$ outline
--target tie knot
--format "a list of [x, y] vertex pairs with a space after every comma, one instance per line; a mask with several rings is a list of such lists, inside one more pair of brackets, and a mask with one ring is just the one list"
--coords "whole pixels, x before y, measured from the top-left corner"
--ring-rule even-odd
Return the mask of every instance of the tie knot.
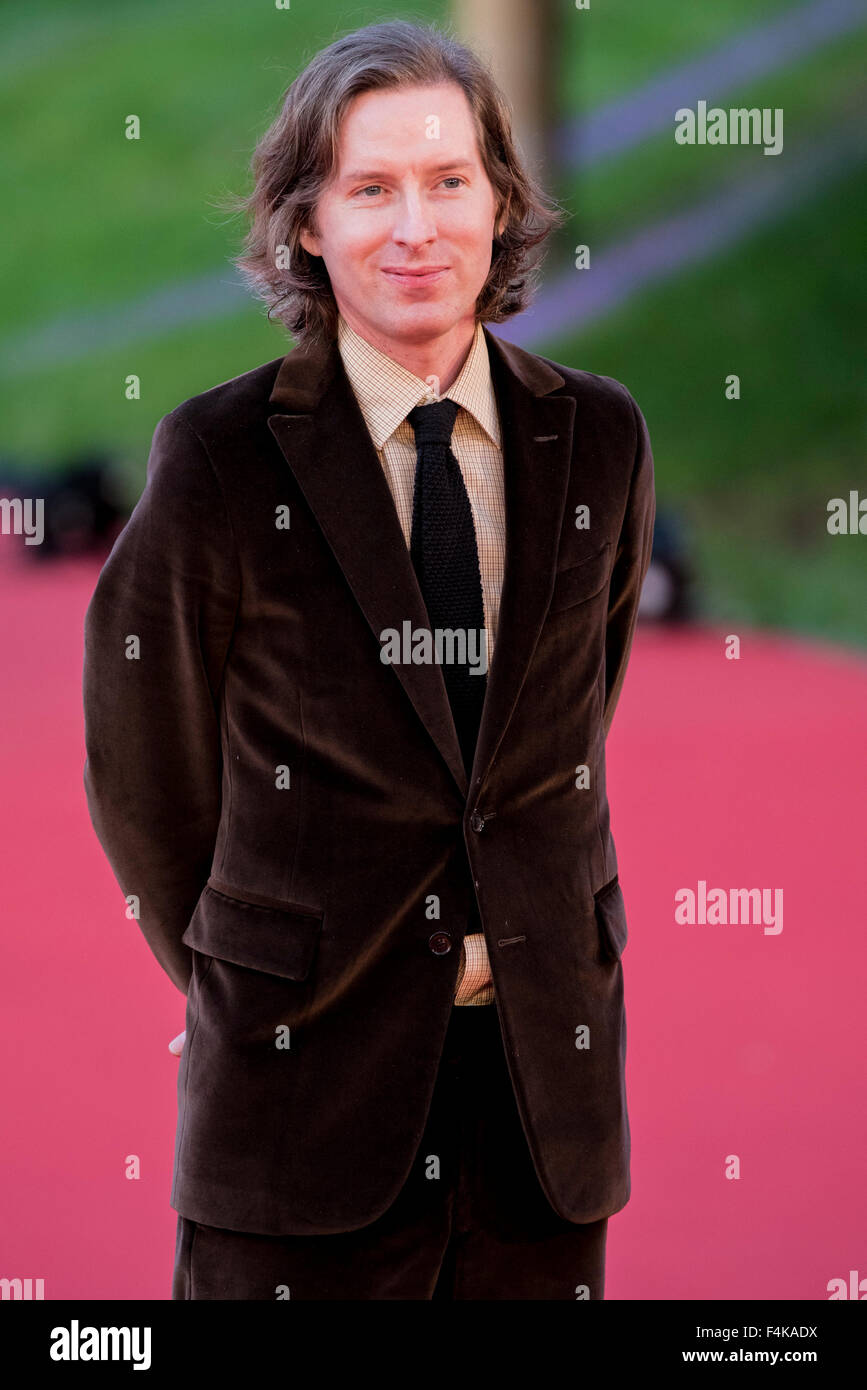
[[413, 427], [417, 446], [432, 443], [449, 445], [459, 407], [457, 403], [449, 398], [444, 398], [436, 402], [415, 407], [409, 412], [407, 417]]

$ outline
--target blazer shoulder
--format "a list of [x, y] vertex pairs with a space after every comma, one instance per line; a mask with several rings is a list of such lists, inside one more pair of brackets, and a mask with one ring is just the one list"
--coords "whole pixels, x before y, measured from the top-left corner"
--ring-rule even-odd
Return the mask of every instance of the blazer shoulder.
[[541, 356], [540, 360], [563, 376], [570, 393], [575, 397], [579, 404], [590, 405], [628, 412], [638, 409], [637, 403], [627, 387], [617, 379], [609, 376], [571, 367]]
[[206, 445], [211, 441], [219, 441], [234, 433], [247, 431], [253, 423], [260, 423], [266, 416], [269, 399], [285, 356], [281, 356], [194, 395], [174, 407], [162, 420], [169, 425], [181, 424], [192, 430]]
[[567, 366], [542, 357], [543, 362], [564, 377], [565, 386], [561, 388], [576, 400], [578, 414], [585, 424], [621, 441], [624, 449], [636, 456], [643, 456], [651, 450], [647, 424], [641, 408], [625, 384], [613, 377]]

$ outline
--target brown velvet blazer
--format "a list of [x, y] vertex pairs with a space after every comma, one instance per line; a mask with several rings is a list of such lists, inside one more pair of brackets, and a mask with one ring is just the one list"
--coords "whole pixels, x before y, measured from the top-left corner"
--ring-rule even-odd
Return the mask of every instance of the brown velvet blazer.
[[[605, 742], [626, 669], [655, 517], [652, 451], [642, 413], [616, 380], [561, 366], [485, 332], [503, 428], [507, 545], [498, 634], [472, 776], [466, 779], [440, 667], [382, 664], [380, 633], [429, 622], [390, 492], [334, 342], [277, 359], [187, 400], [158, 422], [148, 462], [146, 487], [99, 576], [84, 622], [85, 789], [94, 829], [155, 957], [187, 998], [172, 1206], [191, 1220], [251, 1233], [310, 1234], [353, 1230], [381, 1216], [408, 1177], [435, 1084], [473, 892], [487, 942], [507, 1058], [528, 1143], [544, 1190], [560, 1216], [589, 1223], [623, 1208], [630, 1191], [622, 963], [627, 927], [606, 795]], [[576, 527], [576, 508], [588, 506], [589, 527]]]

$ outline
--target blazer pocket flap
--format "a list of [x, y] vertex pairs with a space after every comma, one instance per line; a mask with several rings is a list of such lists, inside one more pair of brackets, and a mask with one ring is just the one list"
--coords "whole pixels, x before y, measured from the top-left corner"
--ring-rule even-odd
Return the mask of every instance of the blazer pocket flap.
[[608, 578], [611, 543], [607, 540], [602, 548], [595, 553], [568, 567], [557, 572], [549, 610], [553, 613], [595, 596], [605, 585]]
[[204, 954], [261, 972], [301, 981], [308, 975], [315, 956], [324, 913], [296, 905], [266, 906], [244, 897], [235, 897], [207, 883], [182, 938], [183, 943]]
[[618, 960], [621, 956], [628, 940], [628, 934], [624, 899], [617, 877], [601, 889], [594, 897], [595, 914], [603, 940], [609, 950]]

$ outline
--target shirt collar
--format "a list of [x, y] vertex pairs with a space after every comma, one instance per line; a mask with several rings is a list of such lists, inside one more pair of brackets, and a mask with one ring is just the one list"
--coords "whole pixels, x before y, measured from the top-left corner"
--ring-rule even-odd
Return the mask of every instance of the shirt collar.
[[[338, 315], [338, 345], [343, 363], [375, 446], [379, 451], [414, 406], [430, 403], [437, 399], [429, 384], [374, 347]], [[501, 432], [490, 370], [489, 355], [481, 323], [477, 322], [470, 350], [458, 376], [444, 394], [469, 412], [496, 445], [501, 448]]]

